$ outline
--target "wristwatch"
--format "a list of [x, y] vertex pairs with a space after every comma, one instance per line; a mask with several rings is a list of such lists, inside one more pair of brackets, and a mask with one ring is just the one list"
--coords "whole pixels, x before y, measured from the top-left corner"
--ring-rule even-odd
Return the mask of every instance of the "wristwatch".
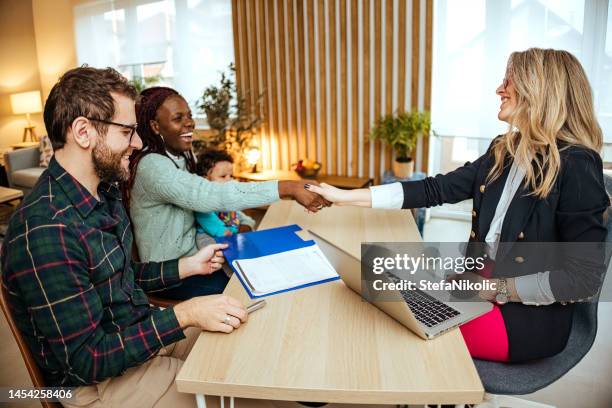
[[505, 278], [500, 278], [502, 279], [498, 279], [497, 286], [497, 292], [495, 298], [496, 303], [501, 304], [499, 305], [504, 304], [508, 302], [509, 294], [508, 290], [507, 281]]

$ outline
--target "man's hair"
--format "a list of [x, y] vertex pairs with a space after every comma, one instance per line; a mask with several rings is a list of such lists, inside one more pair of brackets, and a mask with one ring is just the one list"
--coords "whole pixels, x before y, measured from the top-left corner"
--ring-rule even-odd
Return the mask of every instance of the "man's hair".
[[[76, 118], [81, 116], [102, 120], [111, 120], [115, 113], [115, 106], [111, 92], [135, 99], [137, 92], [119, 72], [111, 68], [101, 69], [83, 66], [66, 71], [53, 87], [45, 104], [44, 113], [44, 120], [46, 129], [54, 149], [60, 149], [66, 144], [66, 132]], [[92, 124], [101, 135], [106, 133], [108, 125], [97, 121], [92, 121]]]
[[233, 159], [229, 154], [224, 151], [218, 150], [208, 150], [198, 155], [198, 158], [196, 168], [196, 173], [201, 176], [206, 177], [208, 173], [217, 163], [225, 161], [233, 163]]

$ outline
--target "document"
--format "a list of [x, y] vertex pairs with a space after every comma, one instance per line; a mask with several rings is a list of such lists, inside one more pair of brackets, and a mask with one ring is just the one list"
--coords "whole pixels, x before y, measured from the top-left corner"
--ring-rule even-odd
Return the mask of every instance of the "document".
[[305, 286], [324, 281], [338, 278], [338, 275], [317, 244], [301, 248], [255, 258], [234, 260], [232, 264], [236, 272], [249, 289], [252, 295], [256, 297]]

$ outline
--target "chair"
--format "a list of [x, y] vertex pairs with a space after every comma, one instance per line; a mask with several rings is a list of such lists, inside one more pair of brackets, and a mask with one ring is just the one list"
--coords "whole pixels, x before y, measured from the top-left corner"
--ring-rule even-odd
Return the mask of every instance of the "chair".
[[172, 307], [179, 303], [181, 302], [178, 300], [162, 298], [160, 297], [154, 296], [147, 292], [147, 296], [150, 304], [161, 308], [165, 308]]
[[515, 364], [508, 364], [479, 360], [474, 360], [477, 369], [486, 391], [493, 394], [512, 395], [521, 395], [533, 393], [551, 384], [560, 378], [582, 360], [594, 342], [597, 330], [597, 310], [598, 302], [584, 302], [575, 305], [572, 329], [565, 349], [555, 356], [530, 362]]
[[[38, 388], [47, 387], [44, 377], [21, 333], [17, 327], [10, 312], [8, 304], [6, 300], [7, 294], [5, 286], [1, 286], [0, 305], [20, 351], [34, 387]], [[44, 408], [62, 408], [61, 404], [57, 402], [51, 402], [40, 400], [41, 406]]]
[[44, 167], [40, 167], [40, 152], [38, 147], [32, 147], [12, 151], [4, 153], [4, 159], [9, 187], [21, 190], [26, 195], [29, 193], [45, 169]]
[[[47, 387], [44, 377], [40, 368], [36, 362], [30, 350], [21, 333], [17, 327], [14, 321], [7, 302], [7, 292], [4, 286], [0, 284], [0, 306], [3, 312], [20, 351], [31, 380], [34, 387], [39, 388]], [[154, 296], [148, 295], [149, 301], [153, 305], [164, 308], [172, 307], [180, 301], [160, 298]], [[57, 402], [52, 402], [40, 400], [42, 408], [62, 408], [61, 404]]]
[[[169, 299], [158, 297], [147, 292], [147, 296], [150, 304], [162, 308], [166, 308], [174, 306], [180, 302], [179, 300]], [[137, 247], [135, 241], [132, 242], [131, 253], [132, 259], [137, 262], [140, 260]]]
[[[573, 323], [568, 341], [564, 350], [555, 356], [539, 360], [516, 364], [508, 364], [474, 359], [474, 362], [486, 392], [501, 395], [521, 395], [530, 394], [548, 386], [560, 378], [581, 361], [593, 345], [597, 331], [597, 320], [598, 300], [597, 301], [577, 303], [574, 307]], [[608, 208], [606, 216], [608, 233], [605, 242], [612, 242], [612, 209]], [[608, 195], [612, 197], [612, 177], [603, 175]], [[543, 406], [534, 402], [533, 406]]]

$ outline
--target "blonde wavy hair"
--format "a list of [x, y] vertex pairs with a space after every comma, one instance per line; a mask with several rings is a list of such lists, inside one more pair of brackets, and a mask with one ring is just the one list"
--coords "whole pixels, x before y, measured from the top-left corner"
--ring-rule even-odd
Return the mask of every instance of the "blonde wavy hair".
[[516, 88], [517, 104], [510, 116], [508, 132], [494, 142], [491, 151], [494, 157], [494, 165], [487, 176], [487, 183], [496, 179], [503, 173], [505, 159], [508, 155], [520, 163], [526, 164], [526, 174], [525, 187], [531, 186], [532, 194], [539, 198], [546, 198], [552, 189], [560, 170], [561, 163], [558, 142], [567, 143], [561, 150], [573, 145], [580, 145], [599, 153], [603, 143], [602, 132], [595, 115], [591, 88], [585, 73], [580, 63], [571, 53], [562, 50], [531, 48], [525, 51], [512, 53], [508, 60], [506, 76]]

